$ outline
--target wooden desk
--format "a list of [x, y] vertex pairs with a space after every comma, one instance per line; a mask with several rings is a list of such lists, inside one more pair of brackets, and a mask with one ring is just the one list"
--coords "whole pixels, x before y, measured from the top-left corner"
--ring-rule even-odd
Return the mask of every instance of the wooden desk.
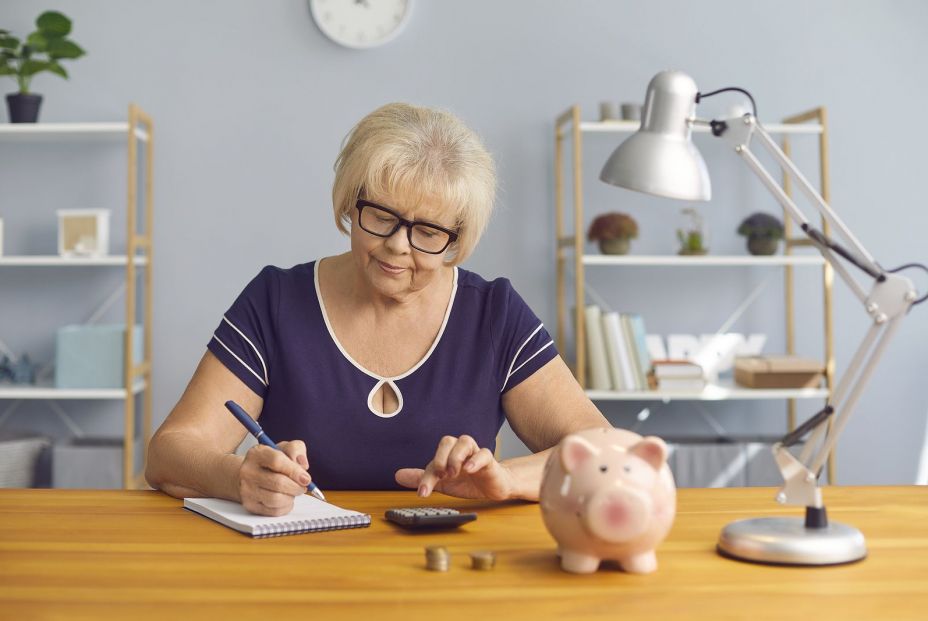
[[[588, 577], [562, 573], [554, 556], [554, 544], [543, 527], [537, 505], [518, 503], [492, 505], [437, 497], [424, 504], [411, 493], [367, 492], [326, 492], [334, 503], [373, 514], [371, 528], [254, 540], [180, 508], [182, 502], [154, 491], [0, 490], [0, 618], [218, 619], [431, 619], [467, 618], [476, 621], [527, 619], [786, 619], [928, 619], [928, 487], [829, 488], [824, 490], [831, 517], [859, 527], [867, 537], [871, 556], [860, 564], [826, 568], [787, 568], [746, 564], [717, 557], [714, 547], [719, 530], [730, 520], [769, 514], [799, 514], [774, 504], [772, 489], [686, 489], [679, 492], [679, 514], [671, 535], [659, 550], [659, 572], [648, 576], [633, 576], [608, 568]], [[386, 507], [441, 504], [478, 510], [480, 519], [456, 532], [410, 535], [381, 520]], [[424, 546], [444, 543], [452, 553], [452, 569], [446, 574], [424, 570]], [[470, 570], [468, 552], [482, 549], [497, 552], [497, 569], [488, 572]]]

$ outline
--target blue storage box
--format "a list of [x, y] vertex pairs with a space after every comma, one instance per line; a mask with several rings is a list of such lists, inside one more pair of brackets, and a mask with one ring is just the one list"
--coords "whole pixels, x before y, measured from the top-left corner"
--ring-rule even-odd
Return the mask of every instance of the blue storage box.
[[[61, 327], [57, 332], [56, 351], [55, 384], [57, 388], [124, 388], [124, 348], [125, 328], [124, 324], [108, 324], [106, 325], [74, 325]], [[141, 324], [134, 326], [133, 357], [135, 365], [143, 360], [143, 332]]]

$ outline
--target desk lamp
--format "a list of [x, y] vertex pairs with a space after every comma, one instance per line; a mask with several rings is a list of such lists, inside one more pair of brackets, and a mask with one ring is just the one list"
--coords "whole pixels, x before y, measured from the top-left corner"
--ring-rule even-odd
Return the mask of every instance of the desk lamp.
[[[778, 503], [805, 507], [805, 517], [772, 517], [742, 520], [728, 524], [720, 534], [717, 549], [724, 556], [752, 562], [795, 565], [830, 565], [863, 560], [867, 552], [863, 534], [854, 527], [828, 521], [818, 478], [825, 463], [887, 345], [910, 308], [928, 297], [919, 298], [911, 281], [897, 272], [913, 267], [928, 270], [923, 264], [909, 264], [887, 271], [875, 261], [757, 120], [754, 99], [746, 90], [731, 87], [701, 94], [692, 78], [676, 70], [658, 73], [648, 85], [640, 129], [615, 149], [602, 170], [600, 178], [607, 183], [650, 194], [677, 199], [707, 201], [711, 196], [711, 185], [705, 162], [690, 139], [693, 126], [704, 126], [732, 147], [802, 230], [858, 298], [873, 322], [826, 406], [773, 445], [773, 454], [785, 483], [776, 496]], [[786, 175], [791, 176], [815, 208], [834, 229], [839, 241], [816, 229], [753, 154], [752, 139], [773, 157]], [[750, 99], [753, 111], [740, 117], [709, 121], [695, 118], [696, 105], [704, 98], [726, 91], [739, 91]], [[798, 458], [788, 450], [809, 433], [809, 437]], [[861, 282], [850, 272], [850, 266], [862, 272]]]

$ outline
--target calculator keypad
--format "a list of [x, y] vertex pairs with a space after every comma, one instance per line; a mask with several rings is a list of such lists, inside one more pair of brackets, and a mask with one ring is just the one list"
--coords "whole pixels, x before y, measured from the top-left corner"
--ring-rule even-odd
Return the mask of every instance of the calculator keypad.
[[385, 519], [405, 527], [412, 528], [447, 527], [457, 526], [476, 519], [476, 513], [462, 513], [456, 509], [436, 507], [416, 507], [412, 508], [398, 508], [388, 510], [385, 514]]

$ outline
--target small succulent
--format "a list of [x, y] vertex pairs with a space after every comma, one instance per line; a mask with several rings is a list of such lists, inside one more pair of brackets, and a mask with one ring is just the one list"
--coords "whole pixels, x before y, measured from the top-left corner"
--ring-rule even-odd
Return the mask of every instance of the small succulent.
[[596, 241], [618, 239], [635, 239], [638, 235], [638, 224], [630, 215], [617, 212], [612, 212], [597, 216], [590, 225], [587, 235], [589, 241]]
[[687, 255], [700, 254], [705, 254], [707, 250], [703, 244], [703, 236], [701, 232], [697, 230], [693, 230], [685, 231], [679, 228], [676, 233], [680, 246], [679, 254]]
[[676, 231], [677, 238], [680, 244], [678, 254], [683, 255], [703, 255], [707, 253], [708, 249], [705, 245], [705, 238], [703, 226], [703, 221], [701, 215], [696, 208], [683, 208], [681, 212], [689, 221], [687, 228], [678, 228]]
[[743, 220], [737, 229], [737, 233], [748, 238], [765, 238], [775, 240], [783, 239], [784, 233], [784, 228], [782, 222], [776, 217], [767, 213], [757, 212], [752, 214]]

